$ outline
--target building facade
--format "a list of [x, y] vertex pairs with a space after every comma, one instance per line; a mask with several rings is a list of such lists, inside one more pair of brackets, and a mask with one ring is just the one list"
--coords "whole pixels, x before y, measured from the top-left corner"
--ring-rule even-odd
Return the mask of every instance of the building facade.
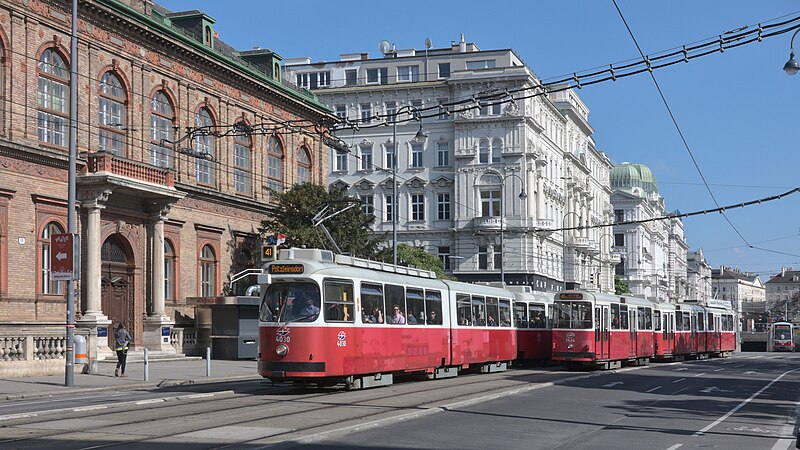
[[79, 3], [78, 54], [70, 54], [71, 5], [70, 1], [0, 0], [0, 77], [3, 81], [0, 93], [0, 300], [0, 364], [29, 362], [40, 372], [47, 369], [45, 362], [64, 357], [65, 281], [53, 281], [50, 271], [51, 235], [67, 232], [70, 64], [75, 64], [77, 89], [77, 174], [78, 232], [82, 245], [81, 278], [77, 285], [77, 333], [88, 335], [90, 358], [110, 353], [104, 334], [113, 335], [109, 328], [125, 321], [137, 348], [174, 352], [166, 336], [175, 331], [173, 326], [193, 323], [194, 310], [186, 298], [216, 296], [243, 290], [229, 283], [231, 275], [257, 263], [260, 221], [269, 213], [270, 192], [301, 182], [327, 183], [328, 153], [315, 129], [335, 117], [314, 96], [282, 81], [278, 55], [268, 50], [235, 52], [214, 33], [214, 20], [199, 11], [171, 12], [147, 0], [101, 0]]
[[496, 281], [531, 286], [534, 290], [559, 291], [565, 286], [608, 291], [613, 289], [610, 249], [612, 239], [590, 225], [611, 221], [608, 181], [610, 159], [595, 147], [586, 107], [574, 91], [543, 92], [538, 78], [511, 49], [482, 50], [462, 38], [445, 48], [397, 50], [383, 42], [381, 58], [371, 59], [367, 53], [341, 55], [341, 61], [313, 63], [309, 58], [285, 59], [285, 77], [316, 93], [344, 122], [336, 134], [349, 146], [349, 151], [331, 151], [329, 183], [362, 200], [365, 210], [376, 215], [376, 233], [398, 234], [397, 241], [420, 247], [440, 257], [447, 271], [466, 281]]
[[740, 272], [738, 269], [722, 266], [718, 269], [712, 269], [712, 296], [714, 299], [730, 301], [738, 313], [749, 308], [743, 308], [743, 305], [750, 306], [765, 302], [766, 298], [766, 290], [758, 275]]
[[771, 277], [768, 281], [764, 283], [765, 288], [766, 310], [772, 312], [773, 317], [780, 315], [789, 318], [786, 320], [794, 320], [798, 314], [800, 305], [800, 272], [791, 268], [782, 268], [781, 272]]
[[687, 279], [687, 246], [682, 222], [678, 219], [665, 218], [668, 214], [663, 197], [659, 194], [656, 180], [649, 168], [642, 164], [621, 163], [611, 170], [610, 181], [613, 192], [611, 196], [614, 213], [614, 246], [620, 257], [620, 261], [616, 266], [616, 274], [627, 283], [632, 293], [663, 301], [678, 302], [685, 300]]
[[711, 266], [705, 258], [702, 248], [688, 253], [687, 260], [687, 283], [686, 298], [704, 303], [708, 300], [712, 298]]

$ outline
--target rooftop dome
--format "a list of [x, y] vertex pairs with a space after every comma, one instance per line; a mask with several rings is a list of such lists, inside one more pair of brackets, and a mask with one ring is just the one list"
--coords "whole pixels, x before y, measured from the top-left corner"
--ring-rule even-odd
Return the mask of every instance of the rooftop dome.
[[657, 183], [655, 177], [647, 166], [643, 164], [631, 164], [627, 162], [623, 162], [622, 164], [616, 165], [611, 169], [610, 176], [610, 182], [612, 189], [621, 189], [638, 187], [649, 193], [658, 193]]

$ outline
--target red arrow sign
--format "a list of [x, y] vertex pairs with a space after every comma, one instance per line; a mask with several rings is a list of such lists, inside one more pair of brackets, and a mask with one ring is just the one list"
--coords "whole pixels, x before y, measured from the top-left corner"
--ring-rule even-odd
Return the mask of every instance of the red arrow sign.
[[65, 233], [67, 234], [53, 234], [51, 237], [50, 261], [51, 279], [56, 280], [70, 280], [77, 279], [79, 275], [75, 274], [76, 265], [75, 263], [77, 237], [73, 234]]

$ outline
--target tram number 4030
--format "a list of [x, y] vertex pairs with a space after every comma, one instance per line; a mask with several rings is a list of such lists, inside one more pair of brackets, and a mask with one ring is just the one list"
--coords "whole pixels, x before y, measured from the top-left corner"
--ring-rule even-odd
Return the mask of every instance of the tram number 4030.
[[276, 335], [275, 341], [279, 343], [289, 343], [290, 341], [289, 330], [279, 330]]

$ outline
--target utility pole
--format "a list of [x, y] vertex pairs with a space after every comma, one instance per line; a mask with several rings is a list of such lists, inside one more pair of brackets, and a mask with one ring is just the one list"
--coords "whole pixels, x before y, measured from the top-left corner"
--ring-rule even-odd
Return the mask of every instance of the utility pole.
[[[71, 38], [70, 49], [70, 75], [69, 146], [68, 181], [68, 233], [75, 235], [77, 229], [76, 224], [76, 156], [77, 134], [77, 66], [78, 62], [77, 41], [77, 16], [78, 0], [72, 0]], [[75, 317], [75, 280], [70, 278], [67, 282], [66, 340], [65, 386], [70, 387], [74, 385], [74, 339]]]

